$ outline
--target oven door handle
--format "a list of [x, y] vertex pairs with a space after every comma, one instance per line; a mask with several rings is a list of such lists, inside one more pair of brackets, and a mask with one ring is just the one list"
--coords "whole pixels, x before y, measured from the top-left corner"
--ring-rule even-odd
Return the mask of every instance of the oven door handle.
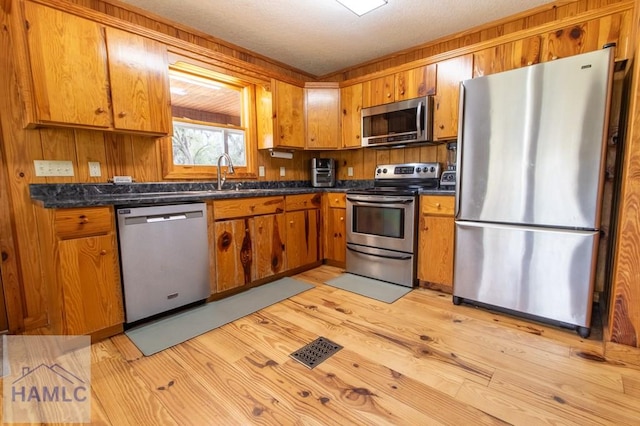
[[387, 197], [383, 200], [380, 199], [376, 200], [355, 198], [347, 196], [347, 200], [354, 203], [375, 204], [385, 204], [391, 206], [397, 204], [409, 204], [415, 202], [414, 198]]
[[369, 256], [398, 260], [406, 260], [411, 259], [411, 256], [407, 255], [401, 256], [394, 256], [375, 254], [360, 251], [353, 248], [347, 245], [347, 249], [354, 252], [365, 255]]

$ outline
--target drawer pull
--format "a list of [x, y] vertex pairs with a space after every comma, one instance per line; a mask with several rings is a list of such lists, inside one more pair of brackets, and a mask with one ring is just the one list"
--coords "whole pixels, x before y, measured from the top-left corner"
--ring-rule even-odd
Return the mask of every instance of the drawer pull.
[[107, 254], [107, 251], [103, 249], [103, 250], [100, 251], [100, 255], [104, 256], [105, 255]]
[[435, 204], [437, 208], [440, 208], [441, 206], [441, 204], [439, 203], [437, 203]]
[[79, 216], [80, 222], [78, 223], [83, 224], [89, 223], [89, 219], [84, 215], [80, 215], [82, 216]]
[[345, 219], [342, 217], [340, 217], [340, 221], [343, 221]]
[[120, 118], [123, 118], [127, 116], [127, 113], [123, 111], [124, 112], [121, 112], [118, 114]]
[[105, 109], [101, 107], [98, 107], [95, 111], [96, 114], [101, 114], [105, 112]]

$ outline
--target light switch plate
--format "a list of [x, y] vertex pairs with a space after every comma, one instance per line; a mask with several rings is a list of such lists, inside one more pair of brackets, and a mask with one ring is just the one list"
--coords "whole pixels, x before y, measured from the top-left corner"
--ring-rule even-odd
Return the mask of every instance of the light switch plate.
[[348, 167], [347, 169], [347, 173], [349, 177], [352, 177], [354, 173], [353, 168], [354, 167]]
[[264, 177], [265, 175], [265, 167], [263, 166], [259, 166], [259, 177]]
[[285, 168], [286, 167], [282, 166], [280, 168], [280, 176], [283, 177], [285, 176]]
[[89, 170], [89, 176], [92, 177], [100, 177], [101, 175], [101, 169], [100, 162], [88, 162]]
[[74, 176], [74, 170], [72, 161], [56, 161], [34, 160], [35, 174], [37, 176], [44, 177], [51, 176]]

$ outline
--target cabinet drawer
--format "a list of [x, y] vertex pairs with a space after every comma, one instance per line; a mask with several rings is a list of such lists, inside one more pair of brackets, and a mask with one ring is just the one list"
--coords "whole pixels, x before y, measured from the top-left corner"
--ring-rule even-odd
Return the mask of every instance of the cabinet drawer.
[[274, 197], [264, 197], [241, 199], [215, 200], [213, 203], [214, 220], [242, 217], [261, 215], [265, 214], [280, 213], [284, 212], [284, 199], [281, 195]]
[[422, 215], [423, 214], [454, 216], [455, 197], [451, 196], [421, 196], [420, 205]]
[[114, 224], [113, 209], [110, 207], [101, 207], [87, 208], [56, 209], [55, 214], [54, 223], [56, 235], [61, 238], [72, 238], [90, 235], [105, 234], [114, 231]]
[[302, 210], [320, 208], [321, 206], [321, 201], [322, 193], [311, 193], [307, 194], [289, 195], [285, 197], [286, 201], [286, 210], [289, 211]]
[[328, 201], [330, 207], [333, 208], [346, 208], [346, 193], [327, 193]]

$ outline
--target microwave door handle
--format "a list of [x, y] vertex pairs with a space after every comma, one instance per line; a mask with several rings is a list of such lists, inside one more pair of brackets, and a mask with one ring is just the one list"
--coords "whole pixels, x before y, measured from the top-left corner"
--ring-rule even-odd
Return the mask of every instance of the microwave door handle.
[[375, 254], [360, 251], [353, 248], [349, 246], [345, 247], [351, 251], [361, 254], [369, 256], [378, 257], [387, 259], [402, 260], [406, 260], [411, 259], [411, 256], [407, 255], [399, 256], [394, 256]]
[[421, 120], [423, 105], [423, 101], [420, 101], [417, 106], [416, 123], [417, 133], [418, 137], [422, 137], [422, 118]]

